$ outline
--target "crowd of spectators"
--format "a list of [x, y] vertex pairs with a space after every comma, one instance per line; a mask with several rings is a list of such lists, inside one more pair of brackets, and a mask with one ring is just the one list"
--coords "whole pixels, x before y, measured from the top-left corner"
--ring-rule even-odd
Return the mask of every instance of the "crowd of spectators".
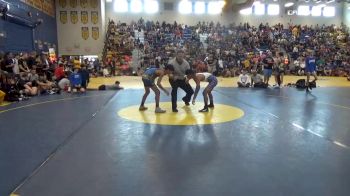
[[91, 65], [87, 62], [81, 63], [79, 59], [68, 59], [60, 58], [56, 60], [51, 60], [46, 53], [38, 54], [35, 52], [14, 54], [9, 52], [5, 54], [1, 53], [0, 56], [0, 89], [1, 93], [0, 102], [4, 99], [8, 101], [17, 101], [26, 100], [30, 97], [33, 96], [49, 94], [58, 94], [62, 91], [73, 92], [79, 91], [84, 92], [89, 82], [90, 74], [93, 73], [93, 66], [90, 70]]
[[[281, 63], [275, 63], [283, 61], [283, 73], [293, 75], [304, 75], [306, 52], [311, 49], [317, 60], [318, 75], [327, 76], [345, 76], [349, 75], [350, 67], [350, 48], [349, 33], [344, 25], [338, 26], [333, 25], [329, 26], [303, 26], [290, 24], [286, 26], [278, 24], [272, 26], [268, 24], [261, 24], [258, 26], [252, 26], [247, 23], [237, 25], [233, 24], [226, 26], [219, 23], [207, 22], [200, 22], [196, 25], [192, 26], [181, 24], [174, 22], [173, 24], [162, 22], [145, 21], [141, 18], [139, 21], [128, 24], [119, 22], [115, 24], [113, 31], [117, 32], [120, 31], [127, 36], [122, 39], [127, 46], [138, 49], [141, 58], [138, 63], [137, 74], [140, 75], [146, 68], [154, 66], [158, 67], [167, 63], [168, 59], [173, 55], [173, 51], [180, 47], [186, 51], [187, 59], [190, 63], [192, 67], [198, 71], [207, 71], [223, 77], [231, 77], [238, 76], [244, 68], [249, 74], [253, 69], [262, 74], [264, 67], [264, 60], [267, 56], [271, 56], [275, 62], [273, 67], [280, 66]], [[121, 51], [123, 46], [119, 44], [118, 47]], [[139, 38], [143, 35], [143, 41]], [[109, 57], [113, 57], [112, 52]]]
[[[305, 58], [311, 53], [317, 60], [317, 74], [323, 76], [349, 76], [350, 68], [350, 44], [349, 33], [344, 25], [338, 26], [333, 25], [329, 26], [321, 25], [311, 26], [289, 25], [285, 26], [281, 24], [274, 25], [264, 24], [253, 26], [247, 23], [237, 25], [233, 24], [227, 26], [211, 22], [200, 22], [193, 26], [175, 23], [144, 21], [141, 17], [139, 21], [128, 24], [119, 22], [109, 21], [104, 58], [101, 62], [97, 59], [93, 61], [84, 60], [81, 64], [80, 59], [62, 58], [52, 61], [45, 53], [39, 54], [35, 52], [14, 54], [10, 53], [0, 53], [0, 101], [5, 94], [8, 101], [26, 100], [28, 96], [59, 93], [63, 90], [84, 92], [88, 84], [90, 77], [124, 75], [142, 75], [145, 69], [152, 67], [161, 67], [165, 65], [177, 49], [183, 49], [192, 68], [199, 72], [209, 72], [221, 77], [232, 77], [239, 76], [238, 86], [243, 87], [251, 86], [267, 87], [271, 73], [263, 69], [271, 70], [283, 82], [283, 75], [305, 75]], [[132, 55], [136, 51], [138, 55], [137, 69], [133, 70], [131, 66], [133, 60]]]

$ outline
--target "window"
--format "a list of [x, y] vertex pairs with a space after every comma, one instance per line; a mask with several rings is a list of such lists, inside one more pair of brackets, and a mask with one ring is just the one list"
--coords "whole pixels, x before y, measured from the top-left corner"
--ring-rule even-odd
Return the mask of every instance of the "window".
[[195, 6], [194, 10], [195, 14], [204, 14], [205, 12], [205, 2], [197, 1], [196, 3], [195, 1]]
[[158, 1], [154, 0], [145, 0], [144, 2], [144, 6], [145, 12], [150, 14], [157, 13], [159, 10], [159, 5]]
[[268, 15], [279, 15], [280, 11], [280, 6], [277, 4], [269, 4], [268, 7], [268, 11], [267, 9]]
[[128, 4], [127, 0], [115, 0], [114, 5], [114, 10], [117, 12], [123, 13], [128, 11]]
[[334, 17], [335, 15], [335, 7], [324, 7], [323, 10], [323, 16], [328, 17]]
[[143, 4], [142, 4], [141, 0], [131, 0], [130, 6], [131, 12], [135, 13], [139, 13], [141, 12], [143, 8]]
[[192, 13], [192, 2], [190, 2], [186, 0], [182, 0], [179, 4], [178, 9], [181, 14], [188, 14]]
[[265, 13], [265, 4], [262, 4], [258, 2], [259, 3], [255, 3], [254, 6], [254, 14], [257, 15], [264, 15]]
[[111, 0], [106, 0], [106, 2], [110, 3], [111, 2], [113, 1]]
[[251, 15], [252, 13], [252, 8], [250, 8], [252, 7], [240, 10], [240, 14], [245, 15]]
[[313, 6], [311, 11], [311, 15], [314, 16], [321, 16], [321, 12], [322, 8], [321, 6]]
[[308, 6], [302, 5], [298, 7], [298, 13], [297, 14], [301, 16], [306, 16], [310, 15], [310, 6]]
[[218, 14], [220, 14], [222, 11], [222, 9], [225, 3], [223, 2], [225, 1], [212, 1], [208, 3], [208, 13], [213, 15]]

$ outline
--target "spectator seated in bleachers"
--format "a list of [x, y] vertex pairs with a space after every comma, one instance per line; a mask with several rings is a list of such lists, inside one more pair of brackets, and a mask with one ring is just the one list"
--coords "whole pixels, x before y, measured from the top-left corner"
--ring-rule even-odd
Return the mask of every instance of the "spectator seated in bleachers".
[[20, 78], [17, 82], [17, 86], [19, 90], [24, 91], [25, 94], [29, 96], [33, 96], [38, 95], [38, 88], [37, 86], [33, 86], [33, 82], [29, 80], [29, 78], [28, 73], [23, 73], [20, 77]]
[[68, 89], [68, 92], [81, 92], [81, 93], [85, 92], [85, 88], [82, 87], [82, 77], [80, 73], [79, 72], [80, 67], [74, 67], [74, 72], [69, 76], [70, 86]]
[[267, 86], [263, 81], [263, 76], [260, 75], [260, 73], [259, 75], [255, 69], [251, 71], [251, 86], [255, 88], [267, 88]]
[[249, 75], [248, 75], [246, 70], [245, 69], [241, 71], [243, 72], [239, 75], [237, 83], [239, 88], [246, 88], [250, 87], [250, 82], [251, 80]]
[[67, 91], [69, 90], [70, 84], [70, 80], [68, 78], [68, 74], [69, 73], [65, 72], [63, 78], [62, 77], [58, 83], [58, 88], [59, 86], [60, 90]]
[[54, 72], [55, 78], [56, 81], [60, 81], [65, 75], [64, 70], [64, 64], [62, 63], [60, 63], [58, 67], [57, 66]]
[[68, 90], [68, 92], [81, 92], [81, 93], [85, 92], [85, 88], [82, 87], [82, 77], [80, 73], [79, 72], [79, 67], [74, 67], [74, 72], [72, 73], [71, 74], [69, 78], [70, 78], [70, 86]]

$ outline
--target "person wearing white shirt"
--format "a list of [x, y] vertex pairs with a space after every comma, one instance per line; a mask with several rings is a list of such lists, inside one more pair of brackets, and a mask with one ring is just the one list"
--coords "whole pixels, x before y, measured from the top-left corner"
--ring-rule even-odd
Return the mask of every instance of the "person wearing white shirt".
[[19, 59], [19, 55], [16, 55], [14, 59], [13, 57], [13, 66], [14, 64], [13, 68], [13, 72], [16, 76], [17, 75], [20, 73], [18, 59]]
[[238, 82], [237, 83], [239, 88], [246, 88], [250, 87], [250, 83], [251, 79], [249, 75], [248, 75], [246, 70], [243, 70], [241, 74], [240, 74], [238, 78]]

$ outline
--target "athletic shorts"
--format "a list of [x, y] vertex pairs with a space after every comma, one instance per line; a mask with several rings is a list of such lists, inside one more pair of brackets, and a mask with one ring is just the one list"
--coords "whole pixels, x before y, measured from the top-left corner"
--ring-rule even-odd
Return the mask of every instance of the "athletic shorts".
[[312, 73], [316, 72], [316, 65], [309, 65], [305, 67], [305, 71], [308, 73]]
[[145, 77], [142, 77], [142, 82], [143, 80], [144, 87], [151, 87], [155, 85], [154, 80], [149, 79]]
[[285, 74], [285, 73], [284, 69], [281, 69], [277, 68], [274, 72], [275, 75], [278, 75]]
[[216, 77], [212, 75], [210, 77], [209, 75], [208, 81], [209, 83], [207, 87], [211, 88], [212, 90], [218, 83], [218, 81]]
[[264, 69], [263, 72], [264, 72], [264, 76], [271, 77], [272, 73], [272, 69]]

